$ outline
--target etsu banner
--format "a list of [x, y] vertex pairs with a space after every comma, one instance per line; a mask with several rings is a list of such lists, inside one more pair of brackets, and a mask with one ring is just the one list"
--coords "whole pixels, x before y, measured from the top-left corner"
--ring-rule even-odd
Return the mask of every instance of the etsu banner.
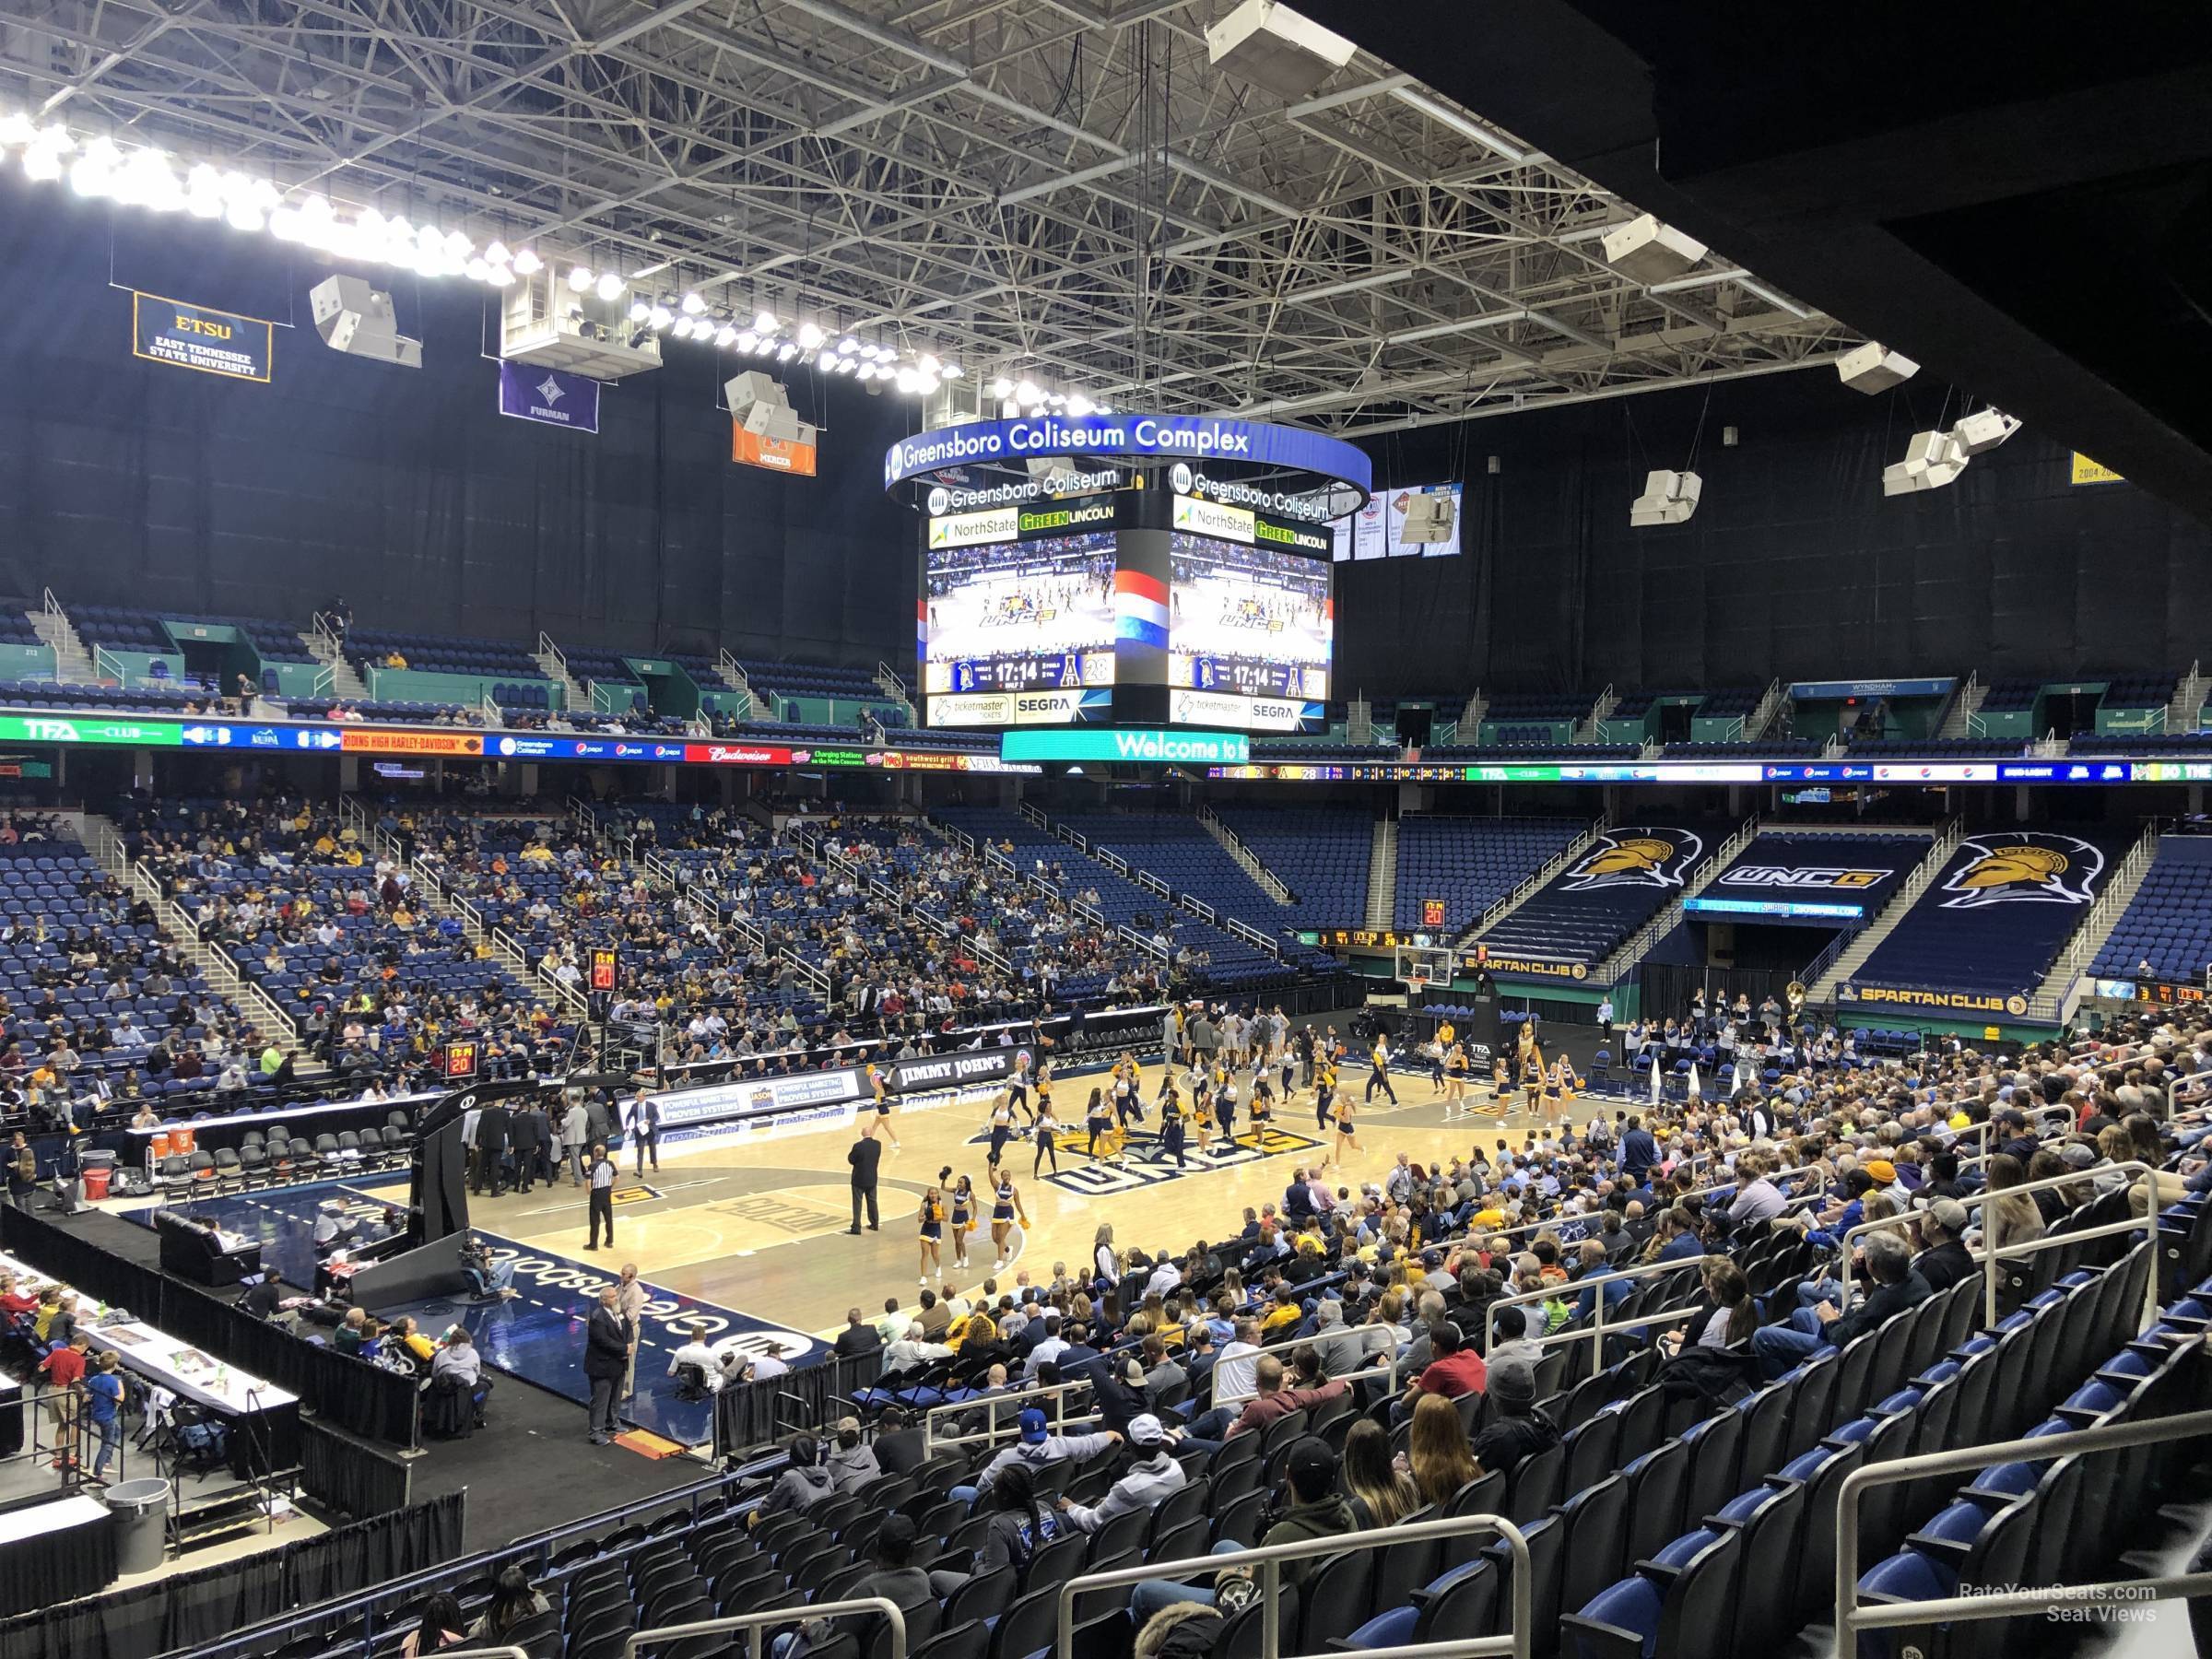
[[171, 300], [154, 295], [133, 291], [134, 356], [239, 381], [269, 383], [273, 370], [273, 327], [271, 323]]
[[598, 433], [601, 383], [585, 376], [522, 362], [502, 360], [500, 365], [500, 411], [502, 415], [594, 434]]

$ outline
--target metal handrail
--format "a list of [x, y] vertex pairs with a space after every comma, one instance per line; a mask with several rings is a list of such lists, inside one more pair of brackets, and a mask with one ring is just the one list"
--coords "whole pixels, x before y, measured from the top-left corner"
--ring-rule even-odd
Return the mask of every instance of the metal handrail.
[[873, 1596], [807, 1606], [803, 1611], [786, 1606], [721, 1617], [713, 1619], [633, 1632], [625, 1639], [624, 1659], [632, 1659], [643, 1646], [662, 1647], [685, 1639], [747, 1631], [751, 1659], [762, 1659], [764, 1632], [771, 1626], [793, 1623], [798, 1618], [809, 1619], [877, 1612], [888, 1619], [891, 1633], [888, 1659], [906, 1659], [907, 1631], [903, 1610], [888, 1597]]
[[[1579, 1279], [1495, 1299], [1485, 1310], [1485, 1338], [1482, 1350], [1487, 1353], [1495, 1341], [1495, 1313], [1498, 1308], [1562, 1300], [1566, 1295], [1579, 1295], [1582, 1288], [1613, 1279], [1623, 1281], [1655, 1278], [1695, 1269], [1702, 1256], [1645, 1265], [1624, 1268], [1606, 1268]], [[1608, 1328], [1605, 1321], [1606, 1298], [1602, 1292], [1594, 1298], [1594, 1323], [1589, 1330], [1562, 1334], [1576, 1338], [1590, 1336], [1602, 1369], [1603, 1339]], [[1633, 1328], [1626, 1321], [1609, 1328], [1617, 1331]], [[1672, 1317], [1681, 1318], [1681, 1310], [1676, 1310]]]
[[[1064, 1432], [1071, 1420], [1078, 1424], [1096, 1420], [1097, 1413], [1088, 1413], [1070, 1419], [1066, 1412], [1069, 1395], [1079, 1390], [1088, 1394], [1092, 1385], [1086, 1380], [1049, 1387], [1010, 1388], [1002, 1394], [983, 1394], [928, 1408], [924, 1417], [924, 1456], [932, 1456], [939, 1447], [997, 1443], [1006, 1427], [998, 1421], [998, 1407], [1013, 1405], [1018, 1412], [1041, 1406], [1050, 1395], [1053, 1430]], [[982, 1410], [987, 1412], [992, 1419], [986, 1429], [977, 1434], [951, 1435], [935, 1432], [935, 1419]], [[1019, 1424], [1009, 1425], [1018, 1433]]]
[[1495, 1532], [1507, 1539], [1513, 1558], [1508, 1588], [1512, 1600], [1512, 1628], [1506, 1635], [1363, 1650], [1364, 1659], [1475, 1659], [1492, 1654], [1531, 1659], [1535, 1631], [1534, 1590], [1529, 1546], [1524, 1530], [1501, 1514], [1477, 1513], [1241, 1550], [1234, 1554], [1161, 1562], [1080, 1576], [1062, 1584], [1057, 1596], [1056, 1659], [1074, 1659], [1074, 1604], [1078, 1594], [1159, 1580], [1176, 1580], [1234, 1566], [1258, 1568], [1263, 1612], [1260, 1659], [1281, 1659], [1281, 1563], [1457, 1536], [1473, 1532]]
[[2212, 1571], [2088, 1585], [2065, 1584], [1870, 1606], [1858, 1603], [1859, 1513], [1863, 1496], [1870, 1488], [1983, 1469], [2010, 1461], [2047, 1462], [2073, 1454], [2100, 1453], [2193, 1438], [2212, 1432], [2212, 1409], [2136, 1422], [2108, 1424], [2055, 1434], [1865, 1463], [1847, 1475], [1840, 1487], [1835, 1544], [1836, 1624], [1839, 1649], [1851, 1652], [1858, 1630], [1967, 1622], [2045, 1611], [2057, 1603], [2085, 1600], [2088, 1592], [2124, 1586], [2134, 1593], [2190, 1598], [2212, 1594]]
[[[1395, 1394], [1401, 1361], [1394, 1344], [1387, 1358], [1336, 1378], [1328, 1378], [1325, 1382], [1341, 1382], [1347, 1384], [1381, 1378], [1386, 1380], [1389, 1393]], [[1256, 1385], [1250, 1391], [1227, 1394], [1220, 1392], [1218, 1386], [1219, 1369], [1218, 1362], [1209, 1375], [1209, 1404], [1216, 1407], [1259, 1398]], [[1367, 1328], [1359, 1326], [1340, 1327], [1354, 1330]]]
[[[2148, 1229], [2153, 1223], [2148, 1216], [2089, 1229], [2046, 1235], [2014, 1245], [1969, 1253], [1983, 1265], [1984, 1277], [1984, 1314], [1988, 1324], [1997, 1322], [1998, 1262], [2037, 1253], [2041, 1249]], [[1846, 1231], [1837, 1242], [1836, 1275], [1846, 1306], [1853, 1300], [1850, 1266], [1853, 1241], [1871, 1232], [1903, 1230], [1912, 1219], [1910, 1211], [1896, 1216], [1862, 1223]], [[2079, 1184], [2100, 1173], [2128, 1172], [2147, 1175], [2153, 1168], [2137, 1159], [2093, 1170], [2042, 1179], [1999, 1190], [2003, 1194], [2023, 1194]], [[1999, 1194], [1985, 1190], [1959, 1198], [1960, 1205], [1971, 1208], [1989, 1201]], [[2149, 1293], [2155, 1319], [2156, 1291], [2155, 1274]]]

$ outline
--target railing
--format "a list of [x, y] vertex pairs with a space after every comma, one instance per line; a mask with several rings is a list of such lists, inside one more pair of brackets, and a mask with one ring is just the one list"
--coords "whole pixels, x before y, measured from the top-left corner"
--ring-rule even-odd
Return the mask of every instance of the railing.
[[1488, 1352], [1495, 1341], [1495, 1314], [1497, 1308], [1577, 1299], [1584, 1288], [1595, 1288], [1592, 1325], [1583, 1329], [1554, 1333], [1536, 1340], [1547, 1347], [1588, 1338], [1593, 1345], [1594, 1371], [1604, 1370], [1605, 1336], [1654, 1324], [1681, 1322], [1687, 1311], [1680, 1308], [1632, 1319], [1608, 1322], [1606, 1299], [1601, 1288], [1608, 1282], [1630, 1283], [1680, 1275], [1694, 1284], [1701, 1257], [1621, 1268], [1606, 1267], [1578, 1279], [1498, 1298], [1485, 1309], [1484, 1352]]
[[[1385, 1382], [1384, 1394], [1393, 1396], [1397, 1393], [1400, 1359], [1394, 1345], [1386, 1357], [1329, 1381], [1344, 1382], [1348, 1386], [1358, 1382], [1379, 1380]], [[1232, 1392], [1223, 1392], [1219, 1387], [1219, 1367], [1218, 1362], [1209, 1375], [1209, 1405], [1218, 1407], [1258, 1398], [1257, 1387]]]
[[327, 699], [334, 696], [335, 688], [335, 668], [326, 663], [316, 670], [310, 682], [310, 696], [318, 699]]
[[541, 630], [538, 641], [536, 653], [541, 659], [550, 658], [555, 673], [553, 677], [562, 681], [570, 680], [570, 676], [566, 657], [548, 634]]
[[1192, 894], [1179, 892], [1172, 895], [1174, 902], [1190, 911], [1209, 924], [1218, 924], [1218, 913], [1214, 907]]
[[1559, 871], [1585, 853], [1609, 824], [1608, 815], [1600, 813], [1586, 830], [1552, 859], [1527, 877], [1504, 896], [1491, 903], [1469, 928], [1464, 931], [1454, 943], [1455, 950], [1473, 942], [1558, 875]]
[[[2158, 851], [2159, 822], [2154, 818], [2146, 822], [2146, 827], [2076, 928], [2061, 956], [2045, 976], [2045, 984], [2067, 984], [2093, 960], [2120, 915], [2132, 903]], [[2041, 989], [2030, 1002], [2030, 1018], [2048, 1011], [2053, 1014], [2064, 999], [2064, 992], [2053, 997]]]
[[1701, 892], [1759, 836], [1759, 818], [1755, 812], [1704, 862], [1697, 877], [1684, 884], [1657, 914], [1589, 974], [1591, 982], [1616, 984], [1681, 921], [1684, 901]]
[[[1470, 1514], [1236, 1551], [1234, 1555], [1204, 1557], [1081, 1575], [1059, 1587], [1055, 1659], [1074, 1659], [1074, 1608], [1077, 1596], [1085, 1592], [1209, 1575], [1230, 1565], [1257, 1569], [1262, 1623], [1258, 1659], [1281, 1659], [1281, 1566], [1285, 1562], [1456, 1537], [1477, 1532], [1499, 1534], [1507, 1540], [1512, 1556], [1507, 1588], [1511, 1600], [1511, 1630], [1505, 1635], [1360, 1650], [1364, 1659], [1476, 1659], [1491, 1654], [1530, 1659], [1535, 1637], [1534, 1588], [1529, 1546], [1522, 1529], [1501, 1514]], [[786, 1613], [761, 1615], [763, 1618], [790, 1618]]]
[[[1012, 1407], [1018, 1420], [1020, 1412], [1050, 1403], [1050, 1421], [1054, 1433], [1064, 1433], [1070, 1420], [1079, 1423], [1095, 1419], [1096, 1413], [1083, 1413], [1071, 1420], [1066, 1408], [1073, 1394], [1089, 1395], [1091, 1384], [1086, 1380], [1044, 1387], [1017, 1388], [1001, 1394], [982, 1395], [928, 1408], [923, 1420], [924, 1459], [935, 1455], [937, 1450], [948, 1446], [994, 1445], [1007, 1433], [1019, 1433], [1018, 1420], [1001, 1425], [997, 1418], [1000, 1407]], [[982, 1411], [987, 1413], [989, 1425], [979, 1433], [949, 1434], [937, 1431], [939, 1419], [951, 1421]]]
[[1763, 736], [1773, 723], [1787, 697], [1783, 683], [1778, 678], [1771, 681], [1744, 724], [1743, 735], [1748, 739], [1757, 739]]
[[[200, 938], [197, 921], [177, 900], [163, 893], [159, 879], [142, 860], [126, 865], [126, 877], [168, 921], [188, 955], [218, 987], [228, 981], [227, 994], [236, 1002], [253, 1005], [297, 1043], [303, 1032], [288, 1009], [252, 981], [219, 945]], [[119, 853], [122, 846], [118, 837], [114, 843]]]
[[2134, 1422], [2125, 1422], [1864, 1464], [1846, 1476], [1841, 1486], [1834, 1538], [1837, 1647], [1843, 1652], [1854, 1651], [1860, 1631], [1967, 1623], [2037, 1613], [2049, 1621], [2058, 1608], [2090, 1606], [2100, 1590], [2125, 1590], [2133, 1606], [2165, 1598], [2193, 1598], [2212, 1594], [2212, 1571], [2085, 1584], [2068, 1583], [2017, 1590], [1976, 1587], [1974, 1594], [1872, 1605], [1859, 1603], [1859, 1516], [1868, 1489], [2022, 1461], [2042, 1464], [2072, 1456], [2195, 1439], [2212, 1432], [2212, 1409]]
[[1132, 867], [1126, 858], [1111, 848], [1100, 847], [1092, 854], [1111, 870], [1126, 877], [1130, 875]]
[[1263, 863], [1230, 828], [1206, 804], [1201, 803], [1196, 809], [1196, 819], [1208, 833], [1269, 896], [1281, 904], [1289, 904], [1293, 898], [1292, 890]]
[[1169, 960], [1169, 952], [1150, 938], [1124, 923], [1116, 929], [1117, 935], [1126, 942], [1135, 945], [1161, 962]]
[[[1824, 986], [1819, 979], [1806, 976], [1815, 1004], [1833, 1004], [1836, 986], [1864, 962], [1891, 929], [1910, 911], [1945, 866], [1963, 836], [1963, 818], [1948, 818], [1934, 839], [1930, 848], [1881, 912], [1865, 926], [1847, 935], [1841, 949], [1825, 971], [1837, 982]], [[1858, 952], [1848, 970], [1842, 964]]]
[[1159, 896], [1172, 900], [1173, 895], [1169, 884], [1149, 871], [1136, 870], [1133, 877], [1136, 885]]
[[1267, 951], [1279, 960], [1283, 958], [1280, 941], [1231, 916], [1219, 924], [1229, 933]]
[[[763, 1659], [765, 1637], [771, 1627], [795, 1622], [792, 1609], [777, 1608], [640, 1631], [626, 1637], [623, 1652], [626, 1659], [633, 1659], [642, 1647], [666, 1652], [672, 1644], [739, 1631], [747, 1631], [750, 1659]], [[889, 1598], [877, 1596], [806, 1606], [803, 1617], [812, 1619], [865, 1614], [880, 1614], [888, 1620], [890, 1633], [887, 1659], [905, 1659], [908, 1650], [905, 1613]]]
[[[1986, 1324], [1994, 1324], [1999, 1317], [2000, 1263], [2080, 1242], [2156, 1229], [2155, 1202], [2147, 1216], [2086, 1229], [2048, 1231], [2035, 1239], [1998, 1248], [1987, 1247], [1971, 1253], [1982, 1268], [1984, 1283], [1983, 1312]], [[2129, 1174], [2132, 1188], [2135, 1176], [2152, 1174], [2152, 1167], [2137, 1159], [2018, 1184], [1994, 1193], [1986, 1189], [1959, 1197], [1959, 1202], [1971, 1211], [1997, 1196], [2095, 1183], [2098, 1175]], [[1897, 1216], [1861, 1223], [1846, 1231], [1838, 1241], [1835, 1277], [1846, 1307], [1855, 1298], [1850, 1268], [1854, 1241], [1876, 1231], [1903, 1232], [1912, 1217]], [[2146, 1325], [2156, 1321], [2158, 1311], [2157, 1274], [2147, 1276]]]

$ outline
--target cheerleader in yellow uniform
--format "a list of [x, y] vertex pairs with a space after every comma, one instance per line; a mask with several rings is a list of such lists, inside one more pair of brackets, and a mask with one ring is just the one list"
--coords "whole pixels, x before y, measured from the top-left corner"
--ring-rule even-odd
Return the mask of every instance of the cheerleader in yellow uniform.
[[1263, 1148], [1270, 1129], [1275, 1105], [1274, 1092], [1268, 1077], [1264, 1070], [1254, 1079], [1250, 1112], [1252, 1144], [1256, 1148]]
[[1206, 1078], [1201, 1076], [1194, 1088], [1191, 1113], [1191, 1121], [1195, 1132], [1198, 1154], [1202, 1162], [1208, 1158], [1213, 1134], [1214, 1113], [1212, 1090]]
[[1528, 1027], [1524, 1025], [1517, 1052], [1523, 1083], [1525, 1110], [1533, 1114], [1538, 1110], [1547, 1071], [1546, 1063], [1539, 1045]]
[[[951, 1239], [955, 1268], [968, 1268], [967, 1241], [976, 1224], [977, 1205], [971, 1177], [961, 1174], [953, 1187], [949, 1197]], [[952, 1172], [948, 1165], [939, 1172], [940, 1183]]]
[[1501, 1049], [1494, 1053], [1492, 1063], [1492, 1091], [1489, 1104], [1485, 1110], [1491, 1115], [1501, 1117], [1510, 1110], [1508, 1103], [1512, 1089], [1510, 1065], [1508, 1058]]
[[1004, 1271], [1010, 1262], [1010, 1230], [1018, 1215], [1024, 1230], [1029, 1229], [1030, 1221], [1017, 1188], [1011, 1178], [1001, 1171], [994, 1183], [991, 1227], [996, 1258], [994, 1272]]

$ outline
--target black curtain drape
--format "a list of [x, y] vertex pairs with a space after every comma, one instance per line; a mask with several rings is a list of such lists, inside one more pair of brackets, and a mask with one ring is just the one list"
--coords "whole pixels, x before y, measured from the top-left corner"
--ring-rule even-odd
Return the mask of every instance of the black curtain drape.
[[300, 1447], [302, 1488], [319, 1503], [363, 1520], [406, 1507], [411, 1494], [411, 1465], [402, 1459], [388, 1456], [333, 1430], [312, 1418], [300, 1423]]
[[11, 1611], [99, 1593], [117, 1577], [117, 1535], [112, 1515], [103, 1515], [67, 1528], [16, 1540], [0, 1548], [0, 1610]]
[[462, 1552], [465, 1493], [456, 1492], [240, 1560], [218, 1563], [147, 1584], [0, 1622], [0, 1659], [132, 1659], [203, 1644], [300, 1606], [344, 1596], [396, 1575], [418, 1571]]
[[220, 1297], [103, 1250], [84, 1236], [38, 1214], [11, 1207], [0, 1212], [0, 1239], [7, 1251], [41, 1271], [134, 1315], [298, 1396], [311, 1411], [351, 1433], [406, 1448], [417, 1443], [416, 1381], [337, 1353], [250, 1315]]

